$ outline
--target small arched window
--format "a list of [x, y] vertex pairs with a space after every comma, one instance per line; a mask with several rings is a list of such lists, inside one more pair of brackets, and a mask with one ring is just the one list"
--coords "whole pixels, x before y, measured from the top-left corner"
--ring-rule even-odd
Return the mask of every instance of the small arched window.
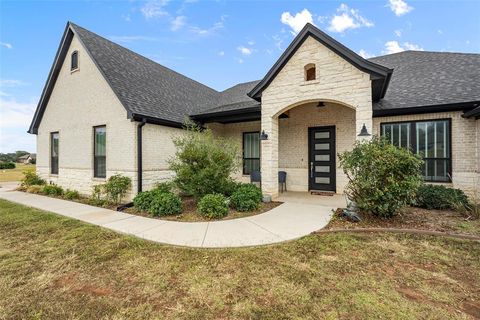
[[315, 64], [308, 64], [304, 67], [305, 75], [305, 81], [309, 81], [317, 79], [316, 78], [316, 69]]
[[77, 70], [79, 68], [78, 59], [78, 51], [74, 51], [71, 55], [71, 71]]

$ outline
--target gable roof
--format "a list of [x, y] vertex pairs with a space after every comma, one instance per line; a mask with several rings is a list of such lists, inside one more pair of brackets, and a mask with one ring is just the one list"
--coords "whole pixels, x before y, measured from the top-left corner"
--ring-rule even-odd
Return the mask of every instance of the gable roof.
[[128, 118], [137, 120], [142, 118], [146, 118], [164, 124], [174, 126], [181, 126], [188, 115], [202, 110], [209, 107], [212, 102], [220, 99], [220, 93], [208, 87], [114, 43], [70, 22], [67, 25], [53, 65], [29, 130], [30, 133], [36, 133], [61, 67], [64, 61], [73, 36], [76, 35], [120, 101], [127, 111]]
[[381, 99], [385, 95], [391, 74], [393, 70], [386, 67], [367, 60], [360, 56], [313, 25], [309, 23], [307, 23], [272, 67], [265, 76], [247, 95], [259, 101], [260, 101], [262, 92], [273, 80], [283, 67], [308, 37], [311, 36], [344, 59], [359, 69], [371, 75], [372, 83], [372, 97], [374, 101]]
[[403, 110], [411, 113], [413, 108], [421, 108], [423, 112], [429, 112], [436, 109], [440, 106], [447, 106], [451, 109], [456, 104], [459, 109], [471, 107], [469, 102], [476, 103], [480, 102], [480, 55], [478, 54], [418, 51], [406, 51], [399, 53], [376, 57], [369, 60], [386, 66], [395, 70], [392, 76], [389, 88], [384, 98], [374, 104], [374, 113], [384, 115], [397, 113]]

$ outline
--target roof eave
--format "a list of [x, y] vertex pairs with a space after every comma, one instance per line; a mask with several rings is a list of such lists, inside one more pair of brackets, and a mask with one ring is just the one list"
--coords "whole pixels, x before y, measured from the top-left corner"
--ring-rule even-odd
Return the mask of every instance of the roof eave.
[[385, 109], [373, 109], [373, 117], [395, 116], [406, 115], [420, 114], [433, 113], [453, 111], [463, 111], [466, 113], [479, 105], [480, 101], [468, 101], [464, 102], [452, 103], [438, 105], [434, 105], [420, 106], [399, 108]]

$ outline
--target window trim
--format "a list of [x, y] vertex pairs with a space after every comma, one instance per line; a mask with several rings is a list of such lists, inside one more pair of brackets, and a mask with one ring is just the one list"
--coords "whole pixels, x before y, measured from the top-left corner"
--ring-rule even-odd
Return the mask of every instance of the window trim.
[[106, 165], [107, 151], [105, 148], [105, 175], [101, 176], [98, 175], [96, 164], [96, 158], [97, 158], [95, 150], [96, 142], [96, 129], [101, 128], [105, 128], [105, 140], [106, 138], [107, 125], [98, 125], [97, 126], [93, 126], [93, 178], [100, 179], [105, 179], [106, 177], [107, 170]]
[[256, 133], [259, 135], [260, 135], [260, 131], [250, 131], [246, 132], [242, 132], [242, 174], [245, 175], [250, 175], [250, 174], [245, 172], [245, 160], [259, 160], [260, 168], [261, 166], [261, 143], [259, 138], [259, 157], [257, 158], [245, 158], [245, 135], [248, 134], [252, 134]]
[[[71, 68], [71, 72], [79, 70], [79, 52], [80, 51], [76, 50], [72, 52], [70, 56]], [[76, 68], [73, 67], [73, 56], [76, 55], [77, 63]]]
[[[304, 66], [304, 81], [307, 82], [313, 81], [317, 80], [317, 76], [316, 65], [315, 63], [309, 63]], [[308, 71], [312, 69], [314, 69], [314, 78], [312, 79], [308, 79]]]
[[417, 123], [443, 121], [447, 121], [449, 130], [448, 136], [449, 140], [448, 148], [449, 146], [448, 158], [436, 158], [426, 157], [421, 159], [431, 160], [440, 159], [447, 160], [448, 168], [447, 173], [448, 181], [442, 181], [427, 179], [424, 176], [424, 181], [430, 183], [452, 183], [453, 179], [453, 170], [452, 135], [452, 118], [427, 118], [429, 119], [415, 120], [409, 120], [386, 122], [380, 122], [380, 135], [382, 138], [382, 126], [385, 125], [410, 123], [410, 144], [409, 148], [415, 155], [416, 139], [416, 133]]
[[[50, 132], [50, 157], [49, 155], [50, 167], [49, 174], [52, 175], [58, 175], [59, 169], [59, 131], [53, 131], [55, 132]], [[57, 156], [55, 157], [53, 157], [53, 146], [54, 146], [53, 142], [53, 138], [56, 133], [58, 137], [57, 139], [58, 141], [58, 145]], [[56, 158], [56, 172], [53, 172], [53, 158]]]

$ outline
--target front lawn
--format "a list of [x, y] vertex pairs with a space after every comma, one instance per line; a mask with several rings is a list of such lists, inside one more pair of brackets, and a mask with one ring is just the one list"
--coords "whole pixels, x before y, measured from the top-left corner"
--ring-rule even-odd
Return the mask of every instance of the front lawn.
[[478, 242], [431, 237], [383, 234], [365, 235], [348, 234], [312, 235], [297, 241], [266, 247], [235, 249], [189, 249], [164, 246], [119, 234], [74, 220], [0, 200], [0, 314], [1, 319], [38, 318], [78, 319], [123, 318], [210, 319], [214, 318], [257, 319], [337, 319], [416, 319], [420, 318], [447, 319], [472, 319], [480, 315], [480, 246]]
[[24, 178], [23, 172], [26, 171], [30, 171], [35, 172], [35, 165], [33, 164], [28, 164], [16, 163], [16, 168], [14, 169], [1, 169], [0, 172], [0, 182], [15, 181], [19, 181]]

